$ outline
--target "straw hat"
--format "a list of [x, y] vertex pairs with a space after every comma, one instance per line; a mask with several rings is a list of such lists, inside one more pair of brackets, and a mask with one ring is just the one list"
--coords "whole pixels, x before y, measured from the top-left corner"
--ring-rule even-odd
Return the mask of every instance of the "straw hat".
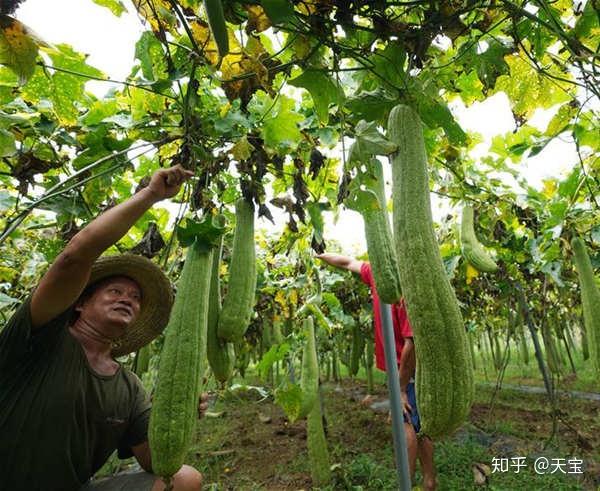
[[109, 276], [125, 276], [130, 278], [138, 284], [142, 292], [142, 300], [139, 314], [137, 318], [128, 328], [126, 334], [115, 342], [112, 352], [113, 356], [118, 357], [136, 351], [156, 338], [163, 330], [168, 322], [173, 300], [173, 293], [170, 281], [158, 266], [148, 259], [144, 257], [132, 254], [122, 254], [124, 255], [100, 257], [93, 265], [87, 287]]

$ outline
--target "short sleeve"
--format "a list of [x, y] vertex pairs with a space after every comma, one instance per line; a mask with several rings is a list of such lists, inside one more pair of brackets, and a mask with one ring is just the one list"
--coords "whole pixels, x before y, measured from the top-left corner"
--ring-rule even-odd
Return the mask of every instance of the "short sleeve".
[[136, 394], [132, 407], [129, 420], [129, 425], [119, 443], [118, 450], [118, 454], [119, 458], [124, 459], [133, 456], [131, 447], [138, 445], [147, 440], [148, 436], [148, 430], [151, 407], [150, 400], [143, 387], [140, 381], [134, 373], [128, 373], [129, 377], [134, 380], [137, 387]]
[[0, 369], [9, 364], [13, 363], [24, 356], [39, 349], [43, 349], [51, 337], [56, 335], [66, 324], [71, 315], [72, 309], [70, 308], [56, 317], [45, 325], [33, 330], [32, 326], [31, 311], [31, 294], [18, 308], [0, 332]]
[[22, 355], [28, 349], [28, 343], [31, 333], [30, 297], [28, 297], [17, 309], [4, 327], [0, 334], [0, 368], [6, 364]]
[[373, 278], [371, 268], [369, 263], [367, 262], [362, 262], [360, 270], [360, 276], [362, 281], [370, 287], [374, 286], [373, 285]]

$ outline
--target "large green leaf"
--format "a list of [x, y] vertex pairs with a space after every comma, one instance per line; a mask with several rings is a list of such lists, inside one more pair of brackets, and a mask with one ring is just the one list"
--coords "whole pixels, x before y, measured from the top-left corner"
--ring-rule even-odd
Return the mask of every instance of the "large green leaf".
[[257, 365], [256, 369], [259, 375], [262, 379], [266, 379], [269, 372], [273, 364], [284, 359], [286, 355], [290, 350], [290, 345], [287, 343], [283, 343], [279, 345], [273, 345], [263, 356]]
[[294, 5], [288, 0], [262, 0], [261, 4], [267, 15], [274, 25], [291, 23], [295, 20]]
[[362, 120], [356, 125], [355, 132], [355, 140], [350, 148], [348, 158], [349, 163], [359, 164], [368, 162], [373, 155], [388, 155], [397, 150], [397, 144], [390, 141], [378, 131], [376, 122], [368, 122]]
[[332, 104], [340, 105], [344, 99], [344, 94], [343, 90], [339, 85], [327, 72], [320, 70], [308, 69], [299, 76], [289, 81], [291, 85], [304, 88], [309, 92], [313, 100], [316, 112], [321, 122], [326, 124], [329, 119], [329, 105]]
[[424, 123], [431, 128], [435, 128], [439, 127], [443, 129], [450, 141], [454, 144], [461, 145], [466, 142], [466, 135], [448, 108], [446, 104], [441, 101], [435, 100], [424, 94], [421, 95], [417, 94], [416, 97], [417, 110]]
[[160, 42], [152, 32], [145, 31], [136, 44], [135, 57], [140, 60], [141, 67], [144, 78], [150, 81], [155, 81], [167, 77], [167, 66], [162, 44]]
[[379, 80], [381, 85], [389, 84], [396, 89], [402, 89], [406, 88], [406, 75], [404, 70], [404, 66], [406, 59], [406, 52], [400, 41], [391, 41], [391, 39], [383, 50], [375, 50], [368, 60], [373, 64], [372, 72]]
[[259, 112], [263, 121], [261, 131], [265, 144], [270, 147], [276, 149], [296, 149], [302, 137], [298, 124], [303, 120], [303, 116], [296, 111], [294, 100], [281, 94], [275, 102], [269, 97], [263, 94], [259, 99], [259, 104], [255, 107]]
[[15, 139], [13, 134], [9, 131], [4, 129], [0, 129], [0, 157], [7, 157], [12, 155], [16, 152]]
[[88, 112], [82, 117], [82, 121], [85, 125], [92, 126], [99, 124], [105, 119], [116, 114], [118, 110], [118, 102], [114, 99], [105, 99], [96, 101], [92, 104]]
[[60, 45], [50, 55], [54, 66], [60, 69], [68, 70], [68, 72], [47, 70], [38, 69], [23, 90], [23, 99], [33, 103], [38, 103], [44, 99], [50, 101], [55, 115], [62, 124], [71, 125], [76, 123], [80, 111], [76, 103], [84, 101], [84, 93], [86, 76], [100, 78], [104, 77], [102, 72], [86, 63], [86, 56], [76, 52], [69, 45]]
[[460, 49], [458, 60], [463, 66], [465, 71], [469, 71], [475, 69], [479, 79], [485, 88], [493, 88], [498, 77], [509, 73], [509, 67], [505, 61], [504, 56], [512, 51], [512, 46], [506, 45], [496, 39], [492, 38], [485, 41], [484, 48], [478, 43], [466, 42], [464, 46]]
[[349, 98], [345, 105], [349, 112], [349, 119], [355, 123], [362, 119], [369, 121], [376, 121], [382, 124], [386, 123], [390, 110], [398, 103], [398, 99], [383, 89], [380, 88], [372, 91], [363, 91]]
[[181, 245], [185, 247], [189, 246], [196, 241], [206, 250], [218, 245], [221, 237], [225, 232], [224, 217], [220, 215], [214, 216], [210, 215], [206, 215], [200, 222], [187, 217], [185, 225], [179, 225], [177, 228], [177, 236]]

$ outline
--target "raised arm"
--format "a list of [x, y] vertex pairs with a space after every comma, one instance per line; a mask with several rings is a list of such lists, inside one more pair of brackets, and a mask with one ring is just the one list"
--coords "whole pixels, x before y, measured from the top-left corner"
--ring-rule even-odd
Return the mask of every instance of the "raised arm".
[[179, 191], [181, 184], [193, 174], [179, 166], [157, 171], [152, 177], [148, 186], [122, 203], [106, 211], [91, 222], [72, 238], [42, 278], [31, 299], [31, 310], [32, 324], [34, 328], [42, 326], [73, 304], [80, 295], [88, 281], [93, 263], [104, 251], [121, 239], [142, 215], [157, 202], [163, 199], [172, 197]]
[[362, 262], [351, 257], [333, 253], [325, 253], [316, 255], [317, 258], [335, 267], [348, 270], [354, 273], [360, 274]]

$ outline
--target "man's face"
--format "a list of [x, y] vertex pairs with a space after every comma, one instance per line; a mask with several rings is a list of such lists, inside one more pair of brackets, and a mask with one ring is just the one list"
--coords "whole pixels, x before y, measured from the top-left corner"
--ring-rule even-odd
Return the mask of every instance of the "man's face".
[[112, 339], [117, 338], [123, 335], [127, 327], [133, 323], [139, 314], [141, 303], [141, 290], [137, 283], [128, 277], [116, 276], [102, 281], [89, 298], [80, 303], [76, 308], [79, 312], [82, 319], [88, 321], [108, 337]]

